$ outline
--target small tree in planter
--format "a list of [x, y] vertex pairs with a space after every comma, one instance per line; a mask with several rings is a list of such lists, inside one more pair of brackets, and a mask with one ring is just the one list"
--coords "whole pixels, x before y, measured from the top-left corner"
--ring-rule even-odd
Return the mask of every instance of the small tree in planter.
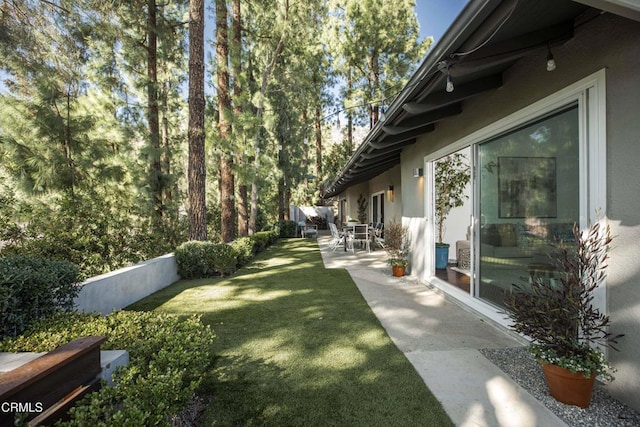
[[407, 254], [406, 248], [407, 246], [406, 238], [408, 229], [394, 218], [385, 226], [384, 237], [385, 249], [388, 255], [388, 262], [392, 267], [394, 272], [394, 276], [403, 276], [408, 262], [406, 258]]
[[435, 167], [435, 217], [438, 233], [438, 238], [436, 244], [436, 268], [442, 269], [446, 267], [448, 260], [448, 251], [449, 245], [443, 242], [445, 220], [451, 209], [462, 206], [468, 195], [464, 192], [471, 179], [470, 168], [465, 155], [460, 153], [454, 153], [436, 162]]
[[[608, 346], [615, 349], [613, 345], [621, 335], [613, 336], [607, 331], [611, 320], [592, 305], [593, 293], [606, 277], [606, 265], [611, 238], [608, 226], [602, 229], [599, 223], [595, 223], [583, 234], [575, 224], [572, 243], [559, 242], [555, 244], [557, 254], [553, 258], [560, 276], [559, 281], [537, 279], [530, 292], [515, 284], [516, 291], [505, 298], [505, 305], [511, 311], [507, 313], [513, 322], [512, 329], [533, 339], [530, 350], [542, 365], [552, 396], [561, 402], [588, 408], [595, 376], [601, 375], [606, 379], [612, 379], [610, 368], [603, 354], [595, 345]], [[560, 388], [565, 379], [570, 379], [568, 389]], [[572, 386], [581, 385], [579, 389]]]
[[358, 207], [357, 214], [358, 220], [360, 224], [365, 224], [367, 219], [367, 214], [368, 202], [367, 200], [361, 192], [358, 197], [357, 202]]

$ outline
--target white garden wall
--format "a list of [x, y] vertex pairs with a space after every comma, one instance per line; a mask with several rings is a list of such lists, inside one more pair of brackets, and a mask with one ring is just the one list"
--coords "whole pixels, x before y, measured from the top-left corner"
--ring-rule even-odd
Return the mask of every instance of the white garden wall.
[[105, 315], [115, 310], [121, 309], [179, 280], [175, 258], [173, 254], [168, 254], [135, 265], [90, 278], [83, 283], [81, 291], [75, 301], [77, 311], [86, 312], [99, 312]]

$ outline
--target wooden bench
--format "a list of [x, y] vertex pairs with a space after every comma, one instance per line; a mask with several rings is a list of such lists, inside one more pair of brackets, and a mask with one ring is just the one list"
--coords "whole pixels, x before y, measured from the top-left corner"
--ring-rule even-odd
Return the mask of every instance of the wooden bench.
[[100, 358], [100, 346], [107, 338], [91, 336], [74, 340], [42, 356], [4, 374], [0, 375], [0, 403], [2, 407], [0, 413], [0, 426], [12, 426], [16, 412], [26, 412], [29, 425], [49, 425], [60, 419], [63, 419], [74, 403], [88, 393], [99, 389], [101, 369]]

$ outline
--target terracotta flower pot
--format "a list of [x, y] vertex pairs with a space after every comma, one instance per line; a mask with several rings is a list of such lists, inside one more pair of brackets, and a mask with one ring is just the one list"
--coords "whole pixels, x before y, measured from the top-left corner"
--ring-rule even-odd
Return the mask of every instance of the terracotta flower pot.
[[392, 265], [392, 270], [393, 276], [397, 277], [401, 277], [404, 276], [405, 270], [405, 266], [396, 265]]
[[557, 400], [566, 404], [578, 406], [582, 408], [587, 408], [590, 403], [596, 375], [592, 372], [591, 376], [586, 378], [581, 372], [575, 374], [570, 371], [555, 365], [547, 364], [542, 364], [543, 372], [549, 388], [550, 394]]

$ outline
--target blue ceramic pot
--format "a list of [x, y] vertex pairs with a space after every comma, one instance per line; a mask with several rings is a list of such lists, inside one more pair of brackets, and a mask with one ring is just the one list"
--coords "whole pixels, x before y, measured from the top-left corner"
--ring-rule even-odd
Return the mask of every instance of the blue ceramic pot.
[[436, 260], [435, 258], [436, 269], [446, 269], [448, 262], [449, 245], [444, 246], [438, 245], [436, 245]]

